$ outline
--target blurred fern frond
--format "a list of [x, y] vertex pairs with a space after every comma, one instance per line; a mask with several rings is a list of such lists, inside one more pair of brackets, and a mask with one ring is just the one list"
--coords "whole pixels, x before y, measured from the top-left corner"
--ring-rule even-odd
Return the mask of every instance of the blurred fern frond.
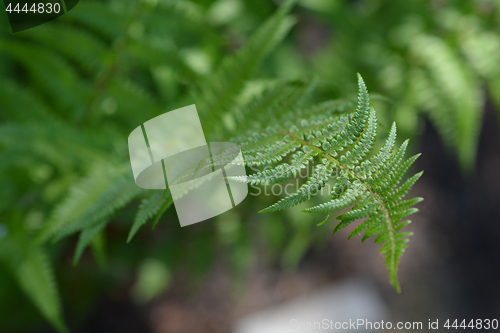
[[428, 2], [416, 1], [393, 2], [389, 0], [369, 1], [372, 11], [365, 11], [363, 6], [353, 6], [347, 2], [321, 11], [335, 30], [335, 37], [324, 51], [317, 55], [314, 62], [318, 75], [335, 89], [343, 93], [350, 90], [349, 77], [362, 70], [367, 81], [379, 87], [379, 92], [388, 96], [398, 104], [398, 110], [394, 116], [405, 135], [417, 135], [421, 130], [420, 115], [427, 117], [438, 132], [445, 146], [456, 155], [460, 168], [464, 174], [470, 174], [474, 169], [476, 159], [478, 140], [486, 97], [491, 98], [499, 111], [500, 63], [500, 34], [498, 30], [498, 5], [491, 2], [476, 1], [443, 3], [435, 6]]
[[[289, 0], [260, 28], [243, 48], [224, 59], [217, 70], [201, 80], [199, 61], [212, 61], [223, 56], [226, 40], [206, 21], [206, 8], [190, 1], [169, 0], [156, 2], [91, 1], [79, 4], [75, 9], [57, 20], [14, 35], [2, 32], [0, 48], [6, 66], [2, 67], [3, 83], [0, 92], [0, 172], [7, 180], [13, 172], [27, 175], [28, 181], [11, 180], [2, 193], [13, 198], [14, 206], [2, 205], [1, 209], [41, 211], [46, 218], [30, 239], [27, 253], [11, 271], [21, 287], [48, 320], [60, 331], [65, 331], [55, 283], [49, 281], [42, 248], [72, 234], [80, 233], [73, 259], [77, 263], [88, 245], [101, 243], [103, 232], [115, 214], [136, 198], [142, 199], [129, 236], [129, 241], [147, 219], [155, 217], [154, 225], [171, 203], [171, 196], [154, 192], [148, 199], [145, 192], [134, 183], [129, 167], [126, 137], [138, 124], [190, 101], [194, 95], [202, 117], [208, 118], [207, 135], [216, 136], [226, 126], [218, 119], [236, 107], [238, 97], [263, 60], [290, 30], [293, 20], [288, 14], [295, 1]], [[19, 197], [25, 193], [36, 196], [39, 200], [25, 204]], [[24, 230], [22, 225], [19, 230], [31, 235], [34, 231]], [[4, 253], [16, 252], [9, 248]]]
[[262, 24], [249, 40], [246, 45], [235, 54], [224, 59], [219, 68], [211, 75], [206, 78], [200, 85], [200, 89], [199, 96], [195, 96], [195, 100], [199, 108], [206, 117], [206, 123], [219, 123], [217, 120], [222, 118], [224, 127], [215, 128], [213, 132], [218, 133], [228, 128], [234, 131], [234, 106], [237, 104], [236, 99], [241, 92], [245, 84], [251, 77], [266, 55], [270, 53], [283, 39], [294, 24], [294, 20], [287, 15], [296, 1], [297, 0], [286, 0], [275, 14]]

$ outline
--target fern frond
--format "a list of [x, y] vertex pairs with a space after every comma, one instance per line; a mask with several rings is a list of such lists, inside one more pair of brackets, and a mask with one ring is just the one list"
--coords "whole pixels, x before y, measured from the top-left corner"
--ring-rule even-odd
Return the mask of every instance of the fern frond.
[[[0, 49], [4, 55], [12, 57], [14, 60], [22, 63], [33, 79], [44, 92], [59, 109], [65, 111], [65, 114], [74, 114], [79, 111], [82, 105], [87, 105], [92, 93], [91, 87], [84, 81], [79, 79], [79, 75], [66, 59], [52, 51], [34, 44], [23, 43], [16, 40], [1, 39], [0, 44]], [[34, 53], [38, 57], [32, 57]]]
[[88, 29], [108, 40], [113, 41], [123, 36], [127, 31], [127, 16], [117, 10], [116, 7], [112, 8], [106, 4], [92, 1], [79, 3], [77, 10], [72, 11], [70, 15], [65, 15], [61, 16], [61, 21], [67, 21], [85, 26]]
[[[274, 15], [267, 20], [252, 36], [246, 45], [233, 56], [226, 58], [219, 68], [202, 83], [200, 89], [201, 93], [195, 96], [195, 102], [199, 107], [201, 119], [213, 124], [221, 124], [220, 119], [224, 117], [234, 118], [233, 105], [237, 104], [236, 99], [244, 86], [245, 81], [249, 79], [260, 63], [274, 48], [285, 36], [294, 24], [294, 20], [287, 16], [288, 13], [296, 2], [296, 0], [286, 0]], [[218, 129], [224, 131], [226, 127], [222, 127]], [[214, 133], [220, 132], [214, 128]]]
[[103, 230], [107, 223], [105, 219], [100, 221], [96, 224], [84, 229], [80, 234], [76, 247], [73, 259], [73, 265], [77, 265], [85, 249], [102, 230]]
[[21, 225], [11, 224], [12, 227], [9, 233], [0, 243], [0, 260], [9, 270], [15, 279], [21, 289], [31, 300], [36, 307], [58, 332], [63, 333], [69, 332], [64, 322], [60, 297], [58, 289], [56, 284], [54, 272], [49, 259], [46, 249], [41, 246], [27, 247], [31, 238], [19, 227]]
[[262, 130], [263, 124], [276, 124], [285, 121], [284, 117], [295, 117], [297, 114], [291, 111], [296, 110], [302, 110], [299, 106], [310, 93], [317, 80], [310, 79], [305, 81], [289, 81], [281, 82], [276, 86], [266, 90], [262, 96], [256, 98], [251, 102], [246, 105], [235, 110], [235, 114], [238, 124], [235, 131], [242, 130], [248, 131], [251, 130]]
[[161, 44], [156, 42], [142, 39], [130, 41], [127, 46], [127, 50], [130, 56], [134, 57], [138, 63], [147, 68], [153, 68], [153, 75], [156, 67], [164, 66], [166, 62], [170, 65], [169, 68], [178, 73], [180, 78], [182, 79], [196, 82], [199, 78], [198, 74], [189, 66], [187, 64], [184, 58], [179, 54], [179, 50], [173, 46]]
[[62, 317], [62, 311], [58, 292], [56, 287], [54, 273], [50, 265], [48, 256], [41, 247], [36, 250], [30, 252], [30, 255], [25, 258], [16, 271], [18, 280], [21, 287], [33, 301], [43, 314], [59, 332], [69, 332], [64, 323]]
[[24, 154], [30, 157], [50, 164], [65, 172], [72, 167], [77, 167], [83, 163], [90, 161], [98, 162], [109, 161], [110, 157], [107, 151], [113, 140], [111, 131], [91, 136], [86, 132], [64, 126], [61, 122], [49, 118], [48, 121], [41, 121], [37, 122], [31, 121], [24, 123], [7, 123], [0, 126], [0, 144], [6, 153], [11, 152], [15, 154]]
[[[115, 116], [123, 119], [132, 126], [134, 126], [139, 123], [142, 123], [162, 113], [161, 110], [157, 104], [157, 103], [147, 91], [127, 78], [117, 76], [110, 79], [108, 84], [107, 91], [108, 97], [111, 97], [115, 101], [117, 109], [121, 112]], [[137, 110], [142, 110], [142, 112], [137, 112]]]
[[424, 66], [424, 73], [420, 72], [420, 84], [416, 97], [421, 104], [429, 111], [429, 115], [444, 138], [446, 143], [451, 144], [456, 150], [461, 167], [465, 171], [470, 171], [475, 161], [478, 135], [482, 118], [482, 96], [476, 79], [457, 54], [443, 41], [437, 37], [427, 36], [421, 36], [413, 44], [413, 52], [422, 62]]
[[33, 95], [28, 89], [20, 87], [18, 84], [13, 81], [5, 78], [0, 86], [0, 109], [3, 111], [0, 117], [4, 120], [23, 122], [30, 121], [45, 121], [54, 117], [45, 103], [36, 96]]
[[41, 25], [36, 29], [31, 29], [23, 32], [21, 36], [26, 39], [42, 44], [63, 55], [74, 62], [83, 70], [87, 73], [97, 74], [103, 68], [103, 64], [95, 59], [102, 59], [106, 51], [106, 44], [94, 35], [80, 28], [60, 23], [56, 21], [49, 25]]
[[104, 220], [106, 220], [117, 210], [144, 191], [144, 190], [138, 187], [130, 176], [128, 168], [100, 167], [102, 168], [95, 168], [92, 173], [70, 189], [68, 196], [55, 208], [51, 216], [42, 229], [38, 237], [38, 241], [42, 242], [52, 237], [59, 239], [77, 231], [92, 227]]
[[127, 239], [127, 243], [130, 242], [133, 237], [137, 232], [141, 226], [145, 224], [147, 220], [158, 214], [159, 211], [163, 208], [165, 209], [172, 204], [172, 198], [173, 197], [169, 196], [170, 200], [166, 200], [164, 197], [164, 191], [156, 191], [148, 198], [142, 200]]
[[[272, 154], [272, 148], [287, 142], [293, 142], [295, 149], [302, 148], [298, 152], [292, 155], [291, 162], [245, 177], [246, 182], [253, 184], [273, 184], [291, 178], [305, 165], [302, 160], [297, 160], [297, 156], [303, 157], [305, 153], [320, 160], [315, 164], [313, 173], [308, 179], [296, 192], [260, 212], [271, 212], [288, 208], [308, 200], [324, 187], [332, 177], [335, 182], [331, 194], [332, 200], [303, 210], [309, 213], [331, 213], [354, 205], [353, 209], [337, 217], [340, 221], [334, 229], [334, 234], [359, 219], [368, 218], [353, 230], [348, 238], [364, 233], [362, 240], [377, 235], [376, 244], [382, 244], [380, 251], [386, 260], [390, 281], [399, 293], [400, 288], [397, 276], [397, 266], [407, 244], [410, 233], [400, 232], [407, 223], [401, 220], [419, 210], [411, 207], [422, 200], [422, 197], [401, 201], [422, 173], [418, 173], [398, 187], [404, 175], [419, 155], [404, 160], [408, 139], [396, 150], [396, 126], [393, 124], [385, 143], [377, 153], [372, 154], [377, 135], [377, 119], [375, 109], [370, 105], [368, 92], [362, 78], [358, 74], [358, 101], [355, 111], [345, 114], [343, 112], [314, 119], [314, 112], [303, 118], [298, 126], [277, 126], [266, 133], [256, 134], [252, 140], [242, 143], [243, 149], [253, 153], [248, 164], [254, 164], [254, 157], [259, 154], [271, 152], [263, 163], [278, 157]], [[337, 177], [333, 177], [333, 168], [337, 168]]]

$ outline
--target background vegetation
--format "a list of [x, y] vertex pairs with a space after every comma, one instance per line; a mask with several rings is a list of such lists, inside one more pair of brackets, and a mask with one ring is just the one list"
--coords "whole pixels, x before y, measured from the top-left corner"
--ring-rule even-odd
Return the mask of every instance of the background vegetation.
[[[61, 332], [68, 326], [72, 332], [160, 330], [162, 320], [150, 319], [166, 304], [174, 304], [167, 313], [182, 312], [181, 319], [194, 317], [213, 326], [213, 312], [221, 313], [216, 331], [227, 331], [234, 316], [228, 309], [242, 299], [253, 278], [264, 272], [293, 277], [312, 271], [309, 281], [333, 281], [345, 276], [364, 274], [381, 283], [380, 289], [398, 319], [416, 312], [419, 317], [491, 315], [499, 311], [498, 268], [498, 212], [494, 209], [500, 190], [496, 171], [500, 165], [498, 114], [500, 107], [500, 4], [496, 1], [405, 1], [371, 0], [359, 1], [301, 0], [291, 10], [291, 17], [282, 9], [280, 20], [268, 19], [277, 12], [278, 4], [270, 0], [112, 1], [81, 1], [71, 12], [47, 24], [12, 35], [5, 14], [0, 19], [0, 297], [2, 331], [51, 331], [46, 321]], [[372, 247], [360, 254], [360, 245], [341, 242], [348, 234], [339, 233], [332, 241], [333, 222], [317, 227], [316, 217], [297, 213], [312, 203], [283, 213], [257, 214], [259, 210], [277, 201], [276, 196], [249, 196], [242, 205], [214, 219], [181, 229], [174, 210], [168, 208], [157, 222], [152, 218], [163, 209], [163, 193], [144, 191], [134, 184], [128, 162], [127, 136], [138, 124], [167, 111], [196, 102], [208, 142], [229, 138], [242, 121], [236, 115], [259, 96], [267, 97], [271, 108], [287, 101], [285, 94], [269, 95], [266, 91], [277, 88], [290, 92], [308, 90], [310, 103], [356, 95], [356, 72], [362, 73], [377, 108], [382, 138], [387, 136], [392, 121], [398, 122], [399, 138], [412, 137], [410, 150], [424, 153], [415, 170], [427, 170], [416, 192], [427, 199], [413, 226], [415, 247], [403, 260], [403, 295], [396, 299], [386, 287], [386, 272], [376, 273], [383, 263], [370, 264]], [[250, 115], [245, 118], [248, 129], [260, 122]], [[205, 324], [190, 331], [209, 331]], [[139, 230], [149, 217], [153, 221]], [[147, 227], [158, 222], [154, 232]], [[163, 331], [176, 331], [168, 325]]]

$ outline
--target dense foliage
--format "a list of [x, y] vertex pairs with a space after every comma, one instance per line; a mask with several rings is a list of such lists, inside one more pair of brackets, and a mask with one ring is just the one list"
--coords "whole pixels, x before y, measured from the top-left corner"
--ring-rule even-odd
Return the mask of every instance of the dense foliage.
[[[271, 1], [205, 0], [192, 1], [164, 0], [152, 1], [113, 0], [101, 2], [82, 1], [70, 13], [46, 24], [13, 35], [2, 21], [0, 48], [0, 199], [0, 270], [0, 289], [2, 306], [19, 296], [8, 287], [16, 283], [54, 327], [65, 332], [60, 298], [73, 305], [85, 294], [97, 294], [101, 287], [87, 284], [93, 292], [66, 293], [65, 256], [69, 251], [75, 264], [82, 260], [85, 248], [90, 245], [99, 267], [107, 267], [101, 274], [119, 269], [132, 276], [147, 258], [161, 258], [165, 269], [174, 273], [189, 264], [192, 272], [206, 271], [216, 254], [227, 253], [234, 270], [245, 271], [254, 253], [253, 226], [241, 218], [258, 210], [269, 198], [246, 199], [250, 201], [210, 223], [179, 229], [168, 192], [143, 190], [134, 184], [128, 159], [127, 136], [134, 127], [166, 111], [196, 103], [208, 141], [233, 140], [242, 146], [246, 163], [256, 172], [243, 179], [253, 186], [267, 186], [289, 180], [306, 168], [313, 172], [291, 195], [262, 210], [270, 213], [308, 201], [299, 207], [310, 213], [333, 213], [354, 204], [353, 209], [341, 215], [334, 233], [358, 219], [366, 218], [349, 237], [364, 233], [363, 240], [376, 234], [387, 263], [391, 282], [398, 291], [397, 265], [410, 234], [402, 232], [404, 217], [416, 211], [412, 206], [422, 199], [401, 200], [421, 174], [414, 175], [397, 187], [416, 156], [403, 159], [408, 142], [396, 143], [395, 119], [403, 136], [417, 136], [420, 130], [417, 114], [424, 110], [449, 146], [453, 147], [464, 170], [473, 169], [485, 90], [497, 101], [500, 78], [499, 5], [493, 1], [457, 1], [446, 5], [438, 2], [377, 0], [358, 2], [321, 0], [286, 1], [278, 8]], [[313, 215], [284, 212], [264, 215], [256, 237], [263, 238], [270, 256], [292, 267], [325, 229], [315, 227]], [[299, 17], [313, 14], [333, 31], [327, 46], [309, 57], [304, 50], [295, 48], [300, 38], [290, 32]], [[373, 94], [378, 113], [369, 102], [364, 80], [358, 79], [359, 99], [353, 98], [356, 71], [362, 73], [370, 89], [392, 98], [392, 104]], [[168, 221], [168, 231], [158, 240], [145, 231], [136, 233], [151, 218], [155, 227], [159, 221]], [[21, 318], [6, 310], [4, 321], [15, 328], [26, 324], [27, 309]], [[163, 290], [161, 286], [138, 293], [146, 300]], [[326, 196], [315, 196], [329, 185], [333, 186]], [[377, 127], [381, 127], [385, 143], [377, 137]], [[109, 273], [110, 282], [121, 279]], [[63, 283], [59, 289], [54, 272]]]
[[397, 105], [397, 111], [394, 115], [405, 135], [415, 135], [419, 130], [418, 115], [422, 112], [429, 118], [440, 134], [443, 141], [456, 155], [462, 170], [469, 174], [474, 168], [483, 110], [487, 95], [499, 106], [498, 93], [500, 86], [500, 7], [498, 1], [477, 1], [459, 0], [446, 2], [434, 1], [428, 2], [415, 0], [401, 1], [380, 0], [366, 2], [353, 6], [345, 2], [323, 2], [323, 7], [313, 7], [323, 18], [325, 24], [332, 26], [334, 32], [331, 42], [326, 49], [318, 54], [313, 63], [321, 77], [331, 83], [335, 89], [344, 93], [353, 87], [348, 78], [361, 70], [368, 82], [377, 88], [377, 92], [390, 96]]

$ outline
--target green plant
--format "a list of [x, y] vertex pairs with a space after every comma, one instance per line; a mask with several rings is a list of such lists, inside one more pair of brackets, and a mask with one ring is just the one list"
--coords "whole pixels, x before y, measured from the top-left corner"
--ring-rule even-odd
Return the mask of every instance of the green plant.
[[[372, 236], [378, 235], [374, 242], [384, 244], [380, 250], [385, 257], [391, 282], [399, 293], [400, 289], [397, 277], [397, 267], [411, 233], [399, 231], [410, 222], [401, 220], [418, 211], [413, 205], [421, 201], [419, 197], [407, 200], [402, 200], [423, 172], [415, 174], [399, 187], [402, 177], [417, 158], [418, 154], [406, 160], [403, 158], [408, 144], [407, 140], [397, 149], [395, 148], [396, 134], [396, 125], [392, 125], [388, 139], [378, 153], [370, 157], [377, 135], [377, 119], [375, 109], [370, 106], [368, 92], [362, 78], [358, 74], [359, 94], [356, 112], [338, 115], [339, 111], [344, 110], [347, 102], [332, 101], [306, 109], [302, 109], [291, 117], [281, 105], [274, 109], [275, 118], [265, 132], [254, 133], [247, 142], [244, 138], [241, 143], [246, 165], [268, 165], [280, 160], [286, 155], [291, 154], [289, 161], [249, 176], [235, 178], [256, 185], [265, 185], [278, 183], [293, 177], [310, 163], [314, 163], [314, 171], [304, 184], [292, 194], [260, 212], [274, 212], [288, 208], [308, 200], [322, 189], [331, 178], [335, 179], [331, 200], [302, 211], [310, 213], [333, 213], [354, 204], [353, 209], [339, 216], [340, 221], [334, 230], [333, 234], [358, 219], [369, 217], [349, 235], [349, 239], [364, 232], [363, 241]], [[338, 176], [333, 177], [335, 168]]]
[[[306, 200], [331, 179], [335, 183], [333, 200], [305, 211], [330, 213], [353, 204], [353, 210], [340, 216], [341, 221], [334, 232], [360, 218], [369, 217], [351, 235], [365, 232], [363, 239], [379, 234], [375, 241], [384, 243], [381, 249], [386, 258], [391, 282], [398, 291], [397, 266], [409, 234], [400, 231], [407, 223], [400, 220], [416, 210], [410, 207], [421, 199], [401, 200], [420, 174], [415, 175], [397, 188], [403, 174], [416, 157], [403, 161], [407, 142], [395, 149], [395, 125], [391, 129], [387, 142], [378, 153], [370, 156], [377, 134], [377, 121], [374, 109], [370, 107], [366, 88], [360, 78], [358, 104], [353, 98], [334, 100], [313, 106], [315, 79], [284, 80], [276, 79], [252, 80], [271, 53], [286, 36], [295, 20], [288, 14], [296, 1], [288, 0], [258, 28], [246, 44], [235, 53], [226, 56], [225, 43], [218, 32], [219, 26], [205, 20], [205, 6], [187, 1], [164, 0], [155, 2], [118, 1], [81, 3], [70, 13], [55, 21], [13, 36], [4, 31], [0, 45], [2, 52], [0, 98], [0, 164], [2, 229], [0, 241], [0, 262], [52, 325], [63, 333], [66, 329], [63, 322], [58, 288], [51, 263], [61, 256], [53, 249], [70, 236], [79, 233], [73, 262], [77, 263], [89, 244], [99, 263], [105, 265], [106, 226], [124, 220], [129, 228], [128, 242], [150, 217], [157, 223], [172, 202], [168, 192], [146, 191], [136, 186], [131, 175], [126, 144], [127, 135], [138, 125], [162, 113], [193, 102], [197, 104], [208, 141], [225, 140], [250, 129], [253, 133], [236, 141], [241, 144], [248, 165], [270, 165], [291, 154], [289, 162], [248, 177], [252, 184], [272, 183], [289, 179], [308, 164], [314, 164], [314, 173], [296, 193], [263, 211], [279, 210]], [[169, 245], [184, 256], [187, 238], [196, 250], [194, 256], [207, 262], [212, 249], [222, 228], [209, 226], [203, 235], [191, 234], [189, 229], [173, 229]], [[232, 240], [227, 242], [238, 256], [238, 260], [248, 255], [250, 233], [244, 224], [232, 232]], [[135, 217], [130, 218], [129, 209], [139, 206]], [[340, 175], [335, 179], [331, 175], [333, 168], [338, 168]], [[211, 72], [211, 62], [222, 64]], [[183, 260], [170, 262], [173, 267]], [[201, 260], [185, 260], [198, 264]]]

